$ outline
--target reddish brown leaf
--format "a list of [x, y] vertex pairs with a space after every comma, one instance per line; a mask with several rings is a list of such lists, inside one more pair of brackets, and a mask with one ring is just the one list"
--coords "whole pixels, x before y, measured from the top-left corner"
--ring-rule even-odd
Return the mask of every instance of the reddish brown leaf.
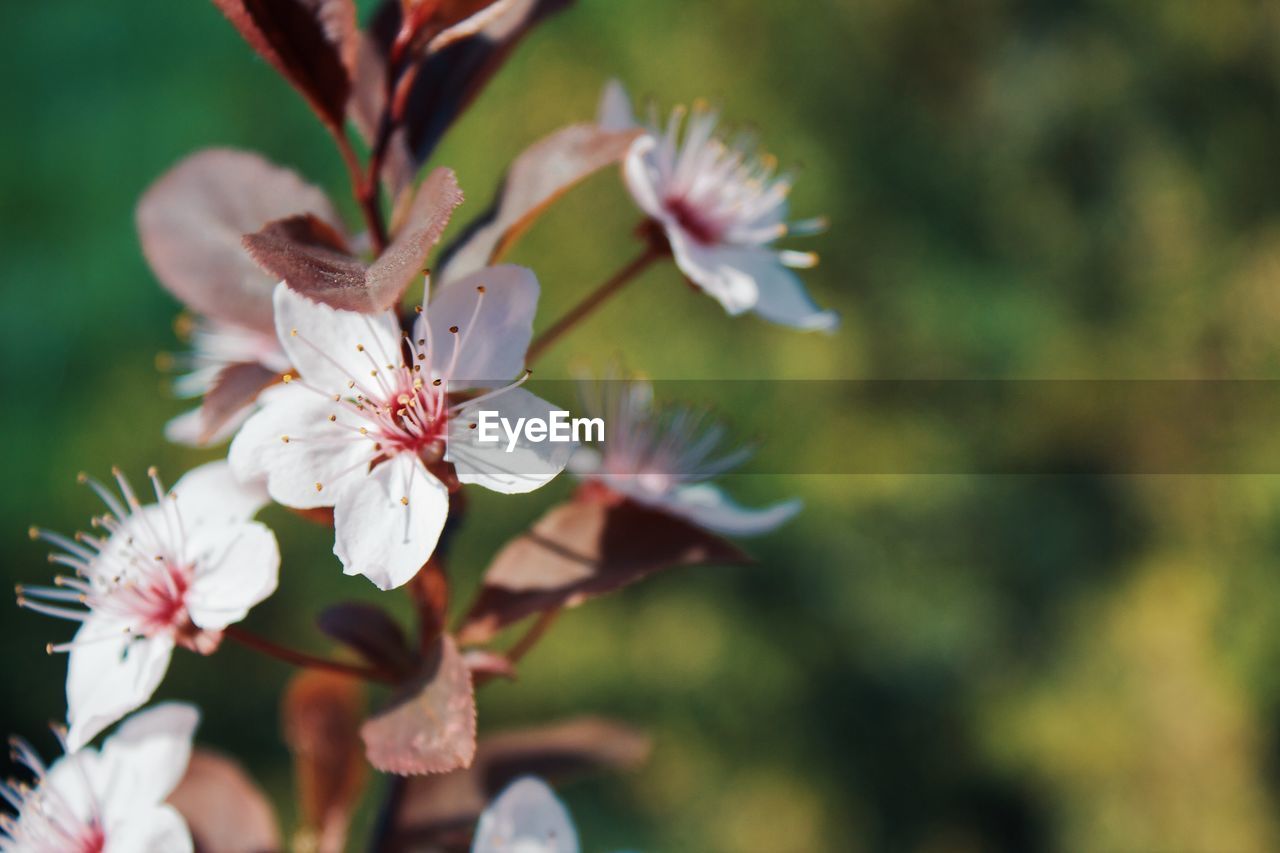
[[295, 86], [327, 125], [341, 132], [355, 65], [358, 34], [354, 0], [212, 0], [253, 48]]
[[574, 185], [595, 172], [622, 159], [638, 131], [607, 131], [594, 124], [581, 124], [563, 128], [529, 147], [514, 160], [496, 197], [490, 207], [442, 256], [440, 280], [444, 283], [496, 262], [515, 239], [556, 199]]
[[603, 772], [634, 769], [646, 761], [651, 750], [650, 738], [628, 726], [599, 718], [583, 717], [542, 726], [494, 734], [481, 741], [472, 768], [440, 776], [414, 778], [410, 780], [400, 815], [401, 840], [422, 843], [465, 840], [484, 806], [514, 779], [527, 774], [538, 775], [556, 784]]
[[210, 442], [219, 430], [253, 402], [261, 391], [279, 380], [279, 375], [257, 363], [238, 363], [226, 366], [218, 373], [203, 400], [200, 409], [201, 429], [200, 442]]
[[314, 836], [318, 849], [324, 851], [342, 851], [352, 810], [358, 799], [367, 774], [358, 733], [364, 710], [363, 692], [359, 682], [336, 674], [309, 669], [294, 677], [287, 688], [282, 707], [285, 740], [293, 756], [302, 822]]
[[504, 546], [487, 569], [482, 589], [459, 633], [461, 643], [479, 643], [487, 641], [505, 627], [529, 615], [557, 608], [576, 606], [587, 599], [619, 589], [654, 572], [681, 565], [744, 563], [749, 558], [733, 544], [673, 516], [627, 501], [611, 504], [590, 500], [577, 500], [553, 508], [525, 533]]
[[[427, 161], [446, 131], [470, 104], [520, 41], [536, 24], [571, 4], [572, 0], [507, 0], [487, 6], [467, 0], [460, 0], [454, 8], [465, 12], [471, 8], [479, 9], [474, 20], [454, 13], [443, 18], [456, 20], [456, 39], [448, 36], [449, 26], [433, 34], [441, 40], [422, 61], [410, 69], [403, 119], [404, 135], [392, 143], [412, 158], [415, 169]], [[387, 0], [380, 9], [373, 29], [380, 34], [379, 42], [384, 56], [393, 38], [400, 31], [402, 8], [399, 0]]]
[[282, 849], [275, 814], [267, 797], [236, 762], [215, 752], [198, 748], [193, 752], [184, 777], [167, 800], [182, 816], [190, 829], [198, 853], [265, 853]]
[[429, 252], [438, 242], [454, 211], [464, 199], [452, 169], [438, 168], [431, 172], [418, 189], [403, 226], [392, 242], [369, 269], [368, 286], [376, 306], [384, 309], [395, 305], [414, 278], [422, 272]]
[[340, 235], [317, 218], [308, 216], [294, 217], [273, 222], [258, 232], [244, 236], [244, 246], [260, 266], [301, 294], [340, 309], [371, 313], [392, 308], [422, 269], [431, 248], [435, 245], [462, 197], [452, 170], [442, 168], [434, 171], [419, 188], [402, 228], [386, 251], [369, 268], [347, 253]]
[[141, 198], [135, 215], [143, 251], [157, 278], [171, 293], [196, 313], [233, 324], [274, 334], [271, 289], [279, 279], [265, 275], [245, 252], [240, 242], [243, 234], [256, 231], [273, 220], [296, 214], [310, 213], [334, 228], [341, 222], [324, 193], [300, 179], [294, 172], [275, 166], [256, 154], [228, 149], [209, 149], [189, 156], [156, 181]]
[[366, 721], [360, 731], [369, 761], [377, 770], [402, 775], [442, 773], [470, 766], [476, 750], [476, 717], [474, 693], [470, 673], [452, 638], [442, 634], [427, 670], [407, 688], [402, 696], [386, 709]]
[[317, 618], [317, 625], [323, 633], [354, 650], [372, 664], [393, 673], [401, 673], [407, 677], [413, 670], [416, 659], [401, 628], [386, 611], [375, 605], [359, 602], [344, 602], [325, 609]]

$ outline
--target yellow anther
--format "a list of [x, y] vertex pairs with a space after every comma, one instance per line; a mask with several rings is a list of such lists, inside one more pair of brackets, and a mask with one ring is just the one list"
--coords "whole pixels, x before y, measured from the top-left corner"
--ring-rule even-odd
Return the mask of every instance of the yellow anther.
[[158, 476], [158, 471], [157, 467], [153, 465], [148, 467], [147, 472], [148, 477], [154, 477]]
[[438, 378], [432, 381], [433, 386], [440, 386], [442, 383], [442, 379]]
[[286, 384], [290, 383], [293, 379], [293, 376], [289, 373], [285, 373], [282, 377], [282, 381]]
[[320, 482], [316, 482], [315, 484], [315, 488], [317, 492], [318, 492], [322, 491], [323, 487], [322, 483]]
[[486, 292], [486, 287], [482, 285], [478, 285], [476, 289], [478, 293], [482, 294]]
[[297, 337], [298, 333], [298, 331], [296, 328], [292, 328], [290, 333], [291, 337]]
[[449, 332], [454, 334], [458, 333], [459, 329], [457, 325], [449, 327]]
[[331, 422], [336, 422], [336, 414], [331, 414], [327, 419]]
[[283, 435], [281, 438], [282, 442], [288, 444], [291, 438], [287, 435]]
[[407, 496], [403, 496], [400, 500], [400, 501], [403, 505], [408, 506], [409, 502], [409, 500]]
[[39, 539], [39, 531], [37, 527], [31, 526], [28, 531], [29, 536], [32, 541]]
[[356, 347], [357, 352], [364, 352], [365, 348], [362, 344], [357, 344]]

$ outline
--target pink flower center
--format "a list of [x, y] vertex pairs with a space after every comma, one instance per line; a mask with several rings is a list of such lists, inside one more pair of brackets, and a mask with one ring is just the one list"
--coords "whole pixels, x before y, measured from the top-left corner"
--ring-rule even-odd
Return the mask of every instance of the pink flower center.
[[700, 244], [706, 246], [718, 243], [724, 232], [724, 226], [709, 216], [683, 196], [669, 196], [664, 201], [664, 205], [668, 211], [676, 220], [682, 229]]

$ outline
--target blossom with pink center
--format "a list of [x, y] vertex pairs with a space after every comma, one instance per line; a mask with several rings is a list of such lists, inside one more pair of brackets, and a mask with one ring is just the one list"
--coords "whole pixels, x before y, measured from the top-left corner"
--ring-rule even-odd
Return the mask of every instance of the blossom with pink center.
[[580, 848], [577, 833], [569, 812], [546, 783], [535, 777], [527, 776], [516, 780], [506, 787], [483, 812], [479, 820], [470, 853], [578, 853]]
[[262, 489], [243, 486], [233, 478], [228, 463], [220, 460], [191, 470], [167, 494], [153, 468], [150, 474], [157, 503], [142, 505], [122, 473], [115, 472], [123, 500], [93, 479], [81, 476], [105, 502], [108, 512], [91, 520], [95, 532], [69, 537], [34, 527], [31, 534], [60, 548], [49, 559], [74, 573], [55, 577], [53, 587], [19, 586], [18, 604], [36, 612], [82, 623], [72, 641], [49, 645], [48, 650], [69, 652], [67, 685], [68, 723], [67, 745], [72, 752], [84, 746], [103, 729], [146, 702], [162, 680], [176, 644], [207, 654], [215, 649], [225, 627], [239, 620], [276, 589], [280, 553], [273, 532], [251, 518], [267, 501]]
[[576, 450], [569, 467], [585, 483], [598, 485], [635, 501], [685, 519], [708, 530], [728, 535], [747, 536], [762, 534], [777, 528], [799, 512], [803, 503], [796, 498], [759, 509], [741, 507], [709, 480], [740, 465], [751, 454], [747, 448], [723, 449], [728, 430], [702, 411], [679, 405], [659, 406], [653, 402], [652, 386], [640, 380], [609, 380], [584, 386], [583, 401], [587, 414], [604, 418], [606, 437], [600, 449], [585, 446]]
[[25, 740], [11, 739], [14, 763], [25, 766], [34, 778], [34, 783], [12, 781], [0, 783], [0, 794], [17, 813], [0, 817], [0, 853], [182, 853], [193, 850], [191, 834], [182, 816], [165, 801], [184, 775], [190, 757], [192, 737], [200, 715], [193, 706], [167, 702], [130, 717], [104, 743], [100, 751], [90, 748], [70, 752], [47, 767]]
[[298, 371], [283, 387], [264, 396], [264, 407], [247, 421], [232, 443], [229, 459], [240, 478], [263, 478], [273, 500], [297, 509], [334, 508], [335, 552], [348, 575], [363, 575], [384, 590], [409, 581], [431, 556], [447, 519], [449, 487], [472, 482], [505, 494], [527, 492], [544, 484], [565, 468], [568, 446], [524, 443], [509, 452], [503, 444], [480, 445], [471, 438], [478, 408], [500, 410], [505, 417], [549, 417], [552, 405], [517, 386], [528, 376], [523, 367], [538, 295], [538, 283], [530, 271], [514, 266], [490, 267], [445, 286], [421, 307], [412, 334], [402, 333], [394, 312], [372, 315], [336, 309], [308, 299], [281, 283], [275, 291], [275, 315], [281, 344]]
[[[716, 136], [718, 114], [699, 102], [687, 119], [684, 107], [675, 108], [664, 130], [654, 113], [642, 127], [647, 131], [632, 144], [624, 165], [624, 180], [636, 204], [663, 229], [678, 268], [697, 286], [720, 302], [732, 316], [751, 310], [770, 321], [806, 330], [833, 330], [838, 324], [837, 314], [817, 308], [792, 268], [808, 268], [817, 264], [816, 254], [776, 248], [772, 243], [786, 236], [814, 233], [825, 229], [825, 219], [787, 222], [791, 176], [777, 174], [774, 159], [759, 154], [746, 142], [729, 145]], [[629, 98], [617, 80], [604, 89], [598, 121], [608, 131], [637, 127]]]
[[[242, 365], [258, 365], [270, 374], [284, 373], [291, 366], [275, 335], [214, 319], [202, 318], [194, 321], [190, 331], [191, 352], [176, 357], [175, 365], [189, 369], [173, 383], [175, 392], [181, 398], [201, 398], [211, 391], [227, 369]], [[211, 433], [207, 433], [204, 408], [198, 407], [175, 417], [165, 426], [165, 435], [170, 441], [191, 446], [201, 446], [218, 443], [230, 437], [256, 409], [251, 403], [242, 407]]]

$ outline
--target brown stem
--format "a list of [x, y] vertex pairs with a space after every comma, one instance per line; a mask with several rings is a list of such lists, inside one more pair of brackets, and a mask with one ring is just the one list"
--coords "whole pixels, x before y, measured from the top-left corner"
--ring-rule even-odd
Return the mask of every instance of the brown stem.
[[377, 189], [377, 179], [372, 181], [374, 191], [369, 192], [369, 183], [362, 170], [357, 156], [345, 132], [341, 130], [330, 128], [351, 180], [353, 194], [359, 205], [369, 231], [375, 253], [381, 253], [387, 244], [386, 228], [382, 216]]
[[592, 313], [609, 298], [619, 291], [652, 263], [665, 254], [660, 246], [650, 244], [634, 259], [595, 289], [534, 340], [527, 352], [526, 364], [531, 365], [561, 337]]
[[319, 669], [372, 681], [392, 683], [396, 680], [390, 675], [376, 668], [346, 663], [316, 656], [283, 646], [237, 626], [229, 626], [224, 631], [224, 635], [258, 652], [298, 667]]
[[505, 655], [510, 663], [515, 664], [531, 651], [556, 621], [562, 612], [558, 607], [543, 612], [527, 632], [507, 651]]

